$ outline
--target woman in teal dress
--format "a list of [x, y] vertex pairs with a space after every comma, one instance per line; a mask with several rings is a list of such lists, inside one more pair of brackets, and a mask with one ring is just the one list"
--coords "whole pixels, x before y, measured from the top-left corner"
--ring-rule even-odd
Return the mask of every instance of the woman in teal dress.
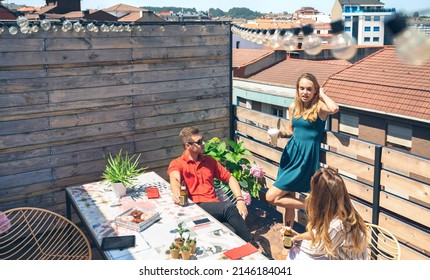
[[288, 224], [293, 227], [295, 216], [295, 209], [304, 209], [304, 203], [295, 197], [295, 192], [310, 192], [310, 180], [312, 176], [319, 168], [319, 157], [321, 141], [324, 132], [327, 116], [338, 112], [339, 108], [337, 104], [325, 94], [323, 89], [321, 89], [315, 76], [309, 73], [304, 73], [298, 79], [296, 85], [296, 93], [294, 102], [289, 107], [289, 111], [290, 121], [286, 130], [280, 131], [278, 136], [284, 138], [291, 137], [288, 142], [281, 156], [277, 177], [273, 185], [266, 194], [266, 200], [271, 204], [281, 207], [285, 209], [283, 217], [284, 226]]

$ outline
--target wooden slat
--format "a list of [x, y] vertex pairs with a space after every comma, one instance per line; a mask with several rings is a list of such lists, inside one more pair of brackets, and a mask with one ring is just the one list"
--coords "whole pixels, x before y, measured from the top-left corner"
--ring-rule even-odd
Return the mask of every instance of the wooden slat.
[[407, 200], [395, 196], [385, 192], [382, 192], [380, 196], [380, 206], [393, 212], [400, 216], [402, 216], [415, 221], [427, 227], [430, 227], [430, 212], [428, 208], [412, 203]]
[[286, 119], [280, 118], [267, 114], [249, 109], [247, 109], [243, 107], [235, 106], [235, 114], [237, 118], [245, 120], [248, 120], [256, 124], [258, 124], [269, 127], [275, 127], [282, 130], [286, 129], [287, 126], [289, 121]]
[[398, 151], [384, 147], [382, 150], [382, 158], [383, 168], [389, 170], [394, 171], [408, 177], [430, 184], [430, 178], [429, 174], [430, 166], [430, 160], [426, 159], [406, 153]]
[[333, 168], [337, 169], [339, 173], [370, 185], [373, 185], [374, 173], [374, 167], [368, 164], [359, 162], [352, 159], [335, 154], [330, 152], [325, 152], [325, 161], [324, 163]]
[[[256, 140], [260, 140], [259, 141], [268, 143], [267, 136], [267, 130], [239, 121], [235, 121], [236, 127], [234, 128], [242, 134], [246, 134], [246, 136], [251, 137]], [[286, 138], [279, 138], [277, 142], [277, 147], [280, 148], [284, 148], [289, 140]]]
[[430, 207], [430, 185], [426, 184], [420, 182], [391, 172], [386, 170], [381, 170], [381, 185], [383, 190], [389, 193], [391, 193], [409, 200], [420, 204], [427, 207]]
[[430, 256], [430, 234], [416, 227], [401, 221], [395, 218], [396, 217], [389, 216], [383, 213], [379, 213], [379, 225], [387, 229], [392, 232], [401, 243], [406, 244], [427, 255]]
[[408, 247], [400, 243], [401, 256], [400, 259], [403, 260], [430, 260], [430, 256], [422, 254], [422, 253], [418, 251]]
[[358, 198], [366, 201], [372, 203], [373, 199], [373, 187], [364, 184], [344, 176], [342, 176], [343, 179], [348, 190], [348, 193]]
[[355, 208], [365, 222], [369, 222], [369, 224], [372, 220], [372, 208], [356, 200], [352, 199], [352, 202]]
[[340, 134], [331, 132], [327, 132], [325, 142], [329, 147], [330, 151], [331, 151], [354, 158], [363, 161], [370, 164], [374, 164], [375, 150], [375, 144], [363, 141], [349, 137], [345, 135]]

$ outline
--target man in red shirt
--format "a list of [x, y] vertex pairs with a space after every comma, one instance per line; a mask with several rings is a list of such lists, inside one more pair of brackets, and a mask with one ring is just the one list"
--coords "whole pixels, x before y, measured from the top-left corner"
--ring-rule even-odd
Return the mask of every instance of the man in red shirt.
[[[185, 182], [190, 199], [201, 207], [207, 212], [234, 231], [239, 236], [247, 242], [252, 242], [252, 237], [245, 222], [245, 219], [248, 213], [243, 197], [241, 195], [241, 190], [237, 180], [232, 176], [230, 172], [217, 161], [211, 157], [203, 155], [204, 151], [204, 141], [198, 127], [187, 127], [182, 129], [179, 135], [185, 150], [181, 156], [171, 161], [167, 172], [170, 179], [170, 184], [173, 195], [173, 199], [175, 203], [179, 203], [179, 195], [181, 182]], [[219, 201], [215, 193], [215, 189], [213, 181], [214, 177], [224, 182], [228, 182], [230, 188], [236, 198], [236, 207], [231, 202]]]

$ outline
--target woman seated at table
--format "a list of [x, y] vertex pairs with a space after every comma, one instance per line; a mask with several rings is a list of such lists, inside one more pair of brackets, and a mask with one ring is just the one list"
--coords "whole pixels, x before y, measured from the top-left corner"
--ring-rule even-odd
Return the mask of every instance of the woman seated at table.
[[308, 217], [307, 232], [295, 235], [292, 239], [293, 243], [301, 243], [301, 245], [293, 246], [286, 260], [301, 259], [322, 259], [345, 260], [363, 260], [367, 259], [367, 231], [366, 226], [362, 218], [355, 209], [352, 203], [343, 180], [337, 172], [330, 168], [321, 168], [311, 177], [311, 192], [305, 202], [305, 207]]
[[[173, 195], [173, 199], [174, 203], [179, 203], [179, 197], [181, 182], [185, 182], [190, 199], [197, 204], [207, 212], [229, 228], [244, 240], [258, 246], [254, 241], [245, 222], [245, 219], [248, 213], [238, 182], [225, 167], [211, 157], [204, 155], [204, 141], [200, 130], [196, 127], [187, 127], [182, 129], [179, 135], [184, 148], [183, 154], [170, 162], [168, 169], [168, 175], [170, 179], [170, 185]], [[229, 202], [223, 201], [219, 201], [215, 193], [215, 189], [213, 181], [214, 177], [224, 182], [228, 182], [229, 186], [236, 198], [237, 203], [236, 206]]]

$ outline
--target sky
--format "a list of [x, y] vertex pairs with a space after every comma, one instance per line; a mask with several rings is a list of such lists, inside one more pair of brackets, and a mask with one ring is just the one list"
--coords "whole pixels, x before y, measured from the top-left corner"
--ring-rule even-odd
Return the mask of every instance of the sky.
[[[169, 0], [92, 0], [81, 0], [81, 10], [92, 9], [102, 9], [113, 6], [120, 3], [138, 7], [143, 6], [149, 6], [158, 7], [169, 6], [191, 8], [196, 8], [197, 11], [205, 11], [211, 8], [218, 8], [226, 12], [231, 8], [236, 7], [245, 7], [251, 10], [265, 13], [274, 12], [272, 13], [285, 12], [291, 13], [304, 6], [313, 7], [322, 12], [329, 15], [335, 0], [270, 0], [266, 1], [258, 0]], [[396, 8], [398, 12], [409, 14], [418, 11], [421, 15], [426, 14], [430, 14], [430, 0], [383, 0], [380, 2], [385, 3], [385, 8]], [[30, 6], [41, 6], [45, 5], [45, 0], [4, 0], [4, 3], [24, 4]], [[428, 10], [426, 13], [420, 11]]]

